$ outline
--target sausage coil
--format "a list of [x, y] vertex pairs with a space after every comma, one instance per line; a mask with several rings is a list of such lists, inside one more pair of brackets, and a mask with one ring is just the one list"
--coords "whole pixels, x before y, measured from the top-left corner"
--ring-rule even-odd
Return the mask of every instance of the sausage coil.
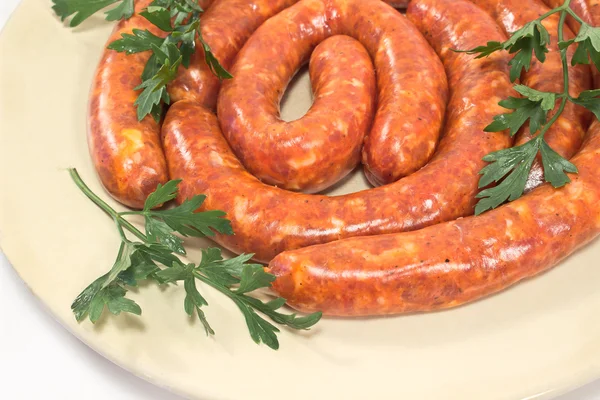
[[[142, 53], [130, 56], [106, 50], [91, 90], [89, 142], [92, 157], [105, 188], [118, 200], [132, 207], [141, 207], [148, 193], [168, 179], [181, 179], [178, 203], [198, 194], [207, 195], [202, 210], [225, 210], [236, 235], [215, 235], [214, 240], [236, 253], [253, 253], [277, 277], [272, 288], [296, 309], [341, 316], [381, 315], [449, 308], [486, 296], [547, 269], [600, 234], [600, 178], [595, 172], [600, 164], [600, 123], [596, 121], [587, 131], [589, 112], [570, 105], [545, 138], [563, 156], [572, 157], [580, 172], [561, 190], [541, 183], [541, 164], [534, 167], [528, 185], [528, 195], [479, 217], [472, 217], [484, 155], [514, 145], [507, 132], [484, 132], [494, 116], [506, 112], [497, 102], [515, 94], [509, 76], [509, 54], [500, 51], [480, 60], [451, 49], [469, 49], [490, 41], [504, 42], [510, 33], [548, 9], [538, 0], [411, 0], [406, 17], [391, 7], [404, 7], [409, 1], [349, 0], [218, 0], [200, 3], [208, 9], [202, 20], [202, 34], [221, 63], [235, 78], [221, 83], [204, 64], [202, 51], [194, 55], [189, 69], [182, 68], [168, 89], [173, 101], [161, 125], [149, 117], [137, 122], [134, 91], [148, 56]], [[310, 112], [296, 121], [286, 122], [279, 118], [279, 101], [292, 76], [308, 60], [315, 100]], [[545, 64], [534, 62], [521, 81], [541, 91], [563, 91], [560, 58], [555, 36]], [[367, 178], [378, 187], [342, 196], [311, 195], [302, 192], [318, 192], [343, 178], [362, 160]], [[588, 66], [570, 67], [571, 96], [591, 87]], [[111, 40], [136, 27], [164, 35], [138, 15], [118, 25]], [[573, 0], [574, 6], [590, 11], [583, 16], [594, 22], [593, 0]], [[526, 128], [515, 139], [520, 144], [532, 138]], [[556, 33], [556, 18], [544, 22], [550, 34]], [[138, 13], [150, 0], [135, 2]]]

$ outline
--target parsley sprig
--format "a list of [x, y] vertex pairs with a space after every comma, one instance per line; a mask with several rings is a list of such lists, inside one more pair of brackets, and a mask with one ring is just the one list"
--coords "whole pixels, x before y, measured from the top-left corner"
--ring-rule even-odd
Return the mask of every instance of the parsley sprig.
[[[159, 186], [147, 199], [143, 211], [117, 212], [88, 188], [75, 169], [69, 169], [71, 177], [84, 194], [112, 218], [121, 238], [121, 243], [114, 263], [110, 271], [95, 280], [76, 298], [71, 307], [77, 320], [81, 321], [87, 317], [94, 323], [99, 320], [105, 309], [116, 315], [124, 312], [141, 315], [141, 307], [134, 301], [126, 297], [128, 288], [138, 287], [142, 281], [156, 282], [159, 286], [182, 282], [186, 295], [183, 307], [190, 318], [196, 315], [208, 335], [215, 334], [202, 309], [209, 304], [197, 289], [197, 280], [219, 291], [231, 299], [243, 313], [251, 338], [257, 343], [263, 343], [274, 350], [279, 348], [277, 334], [280, 330], [260, 315], [266, 316], [274, 322], [295, 329], [308, 329], [318, 322], [323, 314], [319, 312], [304, 316], [293, 314], [284, 314], [277, 311], [286, 303], [284, 298], [276, 298], [266, 303], [248, 294], [257, 290], [270, 287], [276, 276], [266, 273], [262, 265], [251, 263], [252, 254], [243, 254], [231, 259], [224, 259], [220, 248], [202, 249], [202, 258], [198, 264], [185, 262], [176, 255], [186, 255], [182, 239], [174, 234], [196, 237], [213, 236], [217, 233], [233, 234], [230, 221], [224, 218], [225, 213], [221, 211], [195, 212], [205, 200], [205, 196], [198, 195], [173, 208], [158, 210], [154, 208], [176, 198], [179, 181], [175, 180]], [[143, 216], [145, 223], [145, 234], [124, 218], [129, 215]], [[135, 236], [136, 240], [130, 240], [125, 231]]]
[[[542, 24], [543, 20], [555, 14], [560, 14], [558, 29], [558, 46], [562, 61], [564, 85], [561, 93], [542, 92], [523, 85], [516, 85], [515, 89], [523, 98], [511, 97], [498, 103], [503, 107], [514, 111], [493, 117], [494, 121], [484, 129], [489, 132], [508, 130], [512, 137], [529, 121], [530, 132], [537, 135], [527, 143], [515, 147], [494, 152], [485, 156], [483, 160], [490, 163], [480, 171], [479, 189], [483, 189], [478, 195], [479, 201], [475, 209], [476, 215], [497, 207], [507, 201], [512, 201], [522, 196], [535, 158], [540, 154], [544, 171], [544, 179], [556, 188], [561, 187], [570, 182], [569, 173], [578, 173], [576, 166], [564, 158], [550, 147], [543, 136], [559, 118], [568, 101], [591, 110], [600, 120], [600, 90], [590, 90], [582, 92], [576, 99], [569, 94], [569, 84], [567, 48], [572, 45], [577, 46], [571, 61], [572, 65], [593, 63], [600, 70], [600, 29], [586, 24], [570, 7], [570, 0], [566, 0], [562, 5], [547, 12], [514, 32], [506, 42], [488, 42], [486, 45], [463, 51], [469, 54], [477, 54], [476, 58], [486, 57], [495, 52], [504, 50], [515, 55], [510, 62], [510, 79], [514, 82], [524, 70], [528, 72], [534, 55], [543, 64], [550, 42], [550, 35]], [[566, 18], [570, 15], [582, 25], [575, 39], [564, 41], [564, 27]], [[549, 121], [547, 115], [556, 109]], [[487, 187], [493, 183], [497, 183], [494, 187]]]
[[[108, 48], [120, 52], [131, 54], [149, 51], [153, 54], [148, 60], [142, 75], [142, 83], [134, 89], [142, 91], [134, 104], [137, 106], [137, 116], [140, 121], [150, 114], [158, 122], [162, 117], [164, 105], [170, 105], [170, 98], [166, 86], [175, 79], [180, 65], [189, 68], [191, 56], [196, 50], [196, 40], [201, 44], [205, 57], [205, 61], [213, 73], [220, 79], [229, 79], [233, 76], [222, 66], [202, 36], [200, 25], [203, 10], [194, 0], [155, 0], [139, 14], [168, 35], [164, 38], [157, 36], [148, 30], [133, 29], [131, 34], [123, 33], [121, 38], [109, 44]], [[134, 0], [52, 0], [54, 4], [53, 9], [62, 21], [71, 17], [70, 26], [76, 26], [100, 10], [114, 4], [120, 3], [106, 13], [106, 19], [111, 21], [131, 18], [134, 12]]]

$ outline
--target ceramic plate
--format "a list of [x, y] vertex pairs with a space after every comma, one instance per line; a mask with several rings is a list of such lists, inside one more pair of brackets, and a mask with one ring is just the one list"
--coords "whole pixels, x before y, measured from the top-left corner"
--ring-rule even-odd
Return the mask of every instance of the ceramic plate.
[[[110, 219], [80, 193], [70, 179], [66, 168], [76, 166], [91, 188], [106, 197], [93, 170], [86, 144], [86, 112], [88, 92], [95, 68], [112, 25], [95, 16], [75, 30], [67, 29], [53, 14], [48, 0], [24, 0], [0, 37], [0, 238], [2, 249], [25, 282], [67, 328], [95, 350], [139, 376], [183, 395], [203, 399], [403, 399], [519, 399], [548, 398], [600, 376], [600, 267], [600, 241], [596, 241], [548, 273], [474, 304], [443, 312], [386, 318], [360, 319], [325, 319], [309, 332], [282, 331], [279, 352], [252, 343], [240, 312], [224, 297], [207, 288], [201, 287], [210, 305], [205, 311], [217, 335], [207, 339], [201, 326], [189, 322], [183, 311], [184, 288], [178, 286], [164, 291], [152, 285], [131, 296], [143, 307], [143, 316], [107, 316], [95, 326], [88, 322], [77, 324], [70, 310], [70, 303], [85, 286], [112, 266], [119, 239]], [[288, 118], [302, 114], [311, 104], [307, 76], [300, 76], [287, 98], [284, 111]], [[335, 191], [353, 191], [366, 186], [359, 173]], [[202, 241], [190, 241], [192, 260], [197, 258]]]

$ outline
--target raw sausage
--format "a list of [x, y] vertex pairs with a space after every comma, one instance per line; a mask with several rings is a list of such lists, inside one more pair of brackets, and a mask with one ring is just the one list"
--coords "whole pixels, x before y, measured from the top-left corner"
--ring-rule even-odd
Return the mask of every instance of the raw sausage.
[[[348, 165], [338, 150], [343, 144], [339, 138], [353, 138], [354, 125], [352, 115], [363, 117], [366, 98], [354, 95], [354, 99], [342, 92], [327, 90], [330, 102], [341, 104], [328, 124], [319, 109], [323, 105], [316, 103], [307, 118], [288, 124], [279, 121], [278, 103], [286, 85], [317, 44], [331, 35], [342, 34], [354, 37], [364, 45], [374, 62], [378, 78], [378, 108], [370, 137], [393, 137], [386, 148], [379, 151], [414, 170], [421, 167], [434, 151], [441, 128], [446, 102], [447, 85], [443, 67], [434, 52], [410, 22], [394, 9], [377, 0], [303, 0], [264, 23], [251, 37], [237, 56], [232, 72], [234, 78], [223, 83], [218, 102], [218, 115], [225, 137], [245, 167], [262, 181], [289, 189], [311, 192], [319, 191], [343, 178], [340, 165]], [[363, 82], [349, 70], [339, 72], [340, 80], [361, 89]], [[349, 105], [349, 101], [355, 101], [356, 111]]]
[[171, 176], [182, 179], [178, 201], [200, 194], [206, 194], [205, 209], [218, 209], [226, 212], [236, 234], [232, 236], [217, 236], [216, 241], [237, 253], [254, 253], [257, 260], [267, 261], [283, 251], [353, 236], [373, 235], [412, 230], [472, 214], [477, 190], [478, 172], [485, 164], [481, 158], [490, 152], [511, 146], [512, 142], [506, 133], [487, 133], [482, 130], [502, 109], [497, 103], [512, 93], [508, 75], [508, 55], [501, 52], [479, 61], [468, 55], [454, 52], [450, 48], [471, 48], [489, 40], [504, 41], [506, 37], [486, 14], [470, 4], [460, 1], [459, 11], [468, 11], [457, 24], [446, 18], [432, 26], [429, 20], [417, 23], [442, 59], [447, 72], [451, 91], [445, 132], [437, 153], [429, 164], [414, 174], [390, 185], [343, 196], [332, 197], [294, 193], [265, 185], [245, 170], [224, 139], [215, 116], [210, 111], [191, 101], [181, 101], [172, 106], [163, 125], [163, 143]]
[[[540, 91], [560, 93], [563, 91], [563, 67], [557, 43], [558, 15], [555, 14], [545, 19], [542, 23], [549, 33], [551, 40], [545, 62], [541, 64], [534, 56], [531, 65], [530, 70], [523, 73], [520, 81], [525, 85]], [[591, 114], [584, 108], [568, 102], [563, 112], [557, 121], [549, 129], [545, 135], [546, 142], [559, 154], [568, 159], [578, 150], [581, 144], [590, 120]], [[549, 10], [540, 0], [470, 0], [492, 15], [504, 29], [507, 33], [516, 31]], [[590, 68], [586, 65], [579, 65], [575, 67], [569, 67], [569, 91], [572, 96], [577, 97], [581, 91], [591, 89]], [[532, 167], [526, 186], [526, 190], [531, 190], [544, 182], [544, 176], [542, 164], [538, 157]], [[535, 135], [526, 127], [518, 133], [516, 145], [520, 145], [532, 139]], [[573, 33], [567, 27], [564, 33], [566, 41], [573, 37]], [[570, 62], [575, 48], [570, 47], [567, 55]]]
[[[358, 164], [364, 137], [371, 125], [374, 113], [376, 90], [375, 71], [369, 55], [359, 42], [347, 36], [333, 36], [319, 44], [311, 55], [310, 74], [314, 92], [314, 103], [306, 115], [296, 121], [286, 122], [279, 119], [279, 103], [283, 90], [305, 58], [309, 56], [314, 46], [312, 42], [301, 48], [297, 45], [288, 50], [290, 44], [282, 40], [280, 32], [275, 30], [272, 42], [260, 34], [274, 26], [285, 31], [290, 30], [276, 17], [264, 24], [251, 38], [240, 54], [233, 71], [235, 77], [231, 82], [237, 90], [232, 93], [229, 82], [224, 85], [220, 97], [220, 106], [225, 98], [226, 106], [220, 107], [221, 123], [228, 127], [227, 121], [234, 115], [239, 116], [235, 123], [243, 125], [242, 138], [255, 148], [254, 159], [263, 166], [271, 165], [270, 160], [281, 160], [285, 162], [273, 164], [280, 168], [276, 175], [284, 177], [275, 181], [255, 170], [254, 175], [261, 179], [285, 188], [313, 192], [322, 190], [344, 177]], [[257, 40], [263, 50], [258, 57], [271, 69], [270, 74], [257, 65], [257, 60], [248, 60], [243, 57], [246, 49], [251, 48]], [[297, 61], [296, 65], [277, 60], [278, 54], [285, 54], [286, 58]], [[296, 44], [299, 40], [290, 34], [285, 37]], [[242, 80], [242, 85], [235, 84], [238, 79]]]
[[[142, 208], [145, 200], [159, 183], [165, 183], [168, 179], [166, 164], [160, 141], [160, 126], [150, 115], [138, 122], [135, 102], [139, 92], [133, 89], [140, 84], [142, 72], [150, 55], [146, 52], [129, 55], [106, 49], [100, 62], [93, 81], [89, 105], [88, 126], [88, 144], [93, 163], [103, 185], [110, 194], [121, 203], [134, 208]], [[109, 39], [109, 43], [121, 38], [121, 33], [131, 33], [132, 29], [147, 29], [157, 35], [166, 35], [137, 13], [151, 4], [151, 0], [136, 1], [136, 14], [128, 20], [120, 22]]]
[[[268, 270], [278, 276], [272, 287], [293, 307], [305, 311], [321, 310], [326, 314], [342, 316], [378, 315], [433, 310], [454, 307], [496, 292], [548, 269], [600, 234], [600, 176], [597, 172], [600, 164], [600, 123], [595, 120], [580, 153], [572, 159], [580, 173], [571, 176], [572, 182], [559, 190], [546, 184], [517, 200], [480, 216], [461, 219], [426, 228], [419, 231], [371, 237], [358, 237], [282, 253], [271, 262]], [[414, 0], [408, 8], [410, 18], [423, 20], [425, 25], [435, 27], [439, 19], [446, 20], [457, 26], [467, 12], [460, 0]]]

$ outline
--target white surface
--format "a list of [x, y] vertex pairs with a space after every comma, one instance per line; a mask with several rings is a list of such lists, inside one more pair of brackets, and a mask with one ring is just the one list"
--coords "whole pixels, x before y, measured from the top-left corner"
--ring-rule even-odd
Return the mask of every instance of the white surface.
[[[176, 400], [178, 397], [141, 380], [101, 357], [70, 334], [49, 315], [39, 301], [35, 299], [8, 263], [5, 257], [0, 253], [0, 303], [2, 307], [2, 321], [0, 325], [0, 370], [3, 398], [12, 399], [78, 399], [83, 398], [91, 400], [109, 398], [115, 400], [127, 399]], [[590, 400], [600, 398], [600, 380], [562, 397], [559, 400]], [[0, 0], [0, 28], [4, 26], [9, 14], [16, 6], [19, 0]]]

